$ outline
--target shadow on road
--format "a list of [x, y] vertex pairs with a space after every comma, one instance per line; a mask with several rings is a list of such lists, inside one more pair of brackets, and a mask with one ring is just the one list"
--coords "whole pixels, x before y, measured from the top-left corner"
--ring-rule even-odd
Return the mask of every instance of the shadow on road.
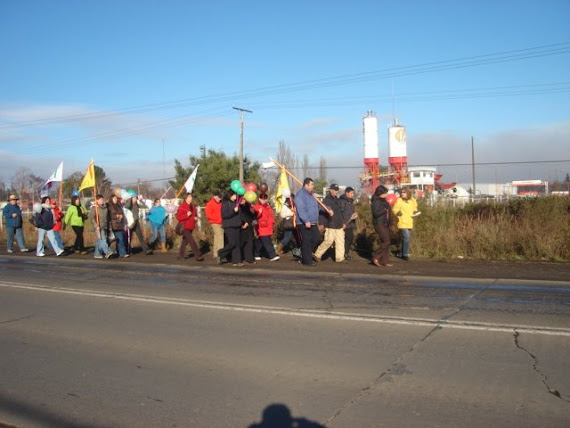
[[262, 416], [262, 422], [252, 424], [247, 428], [325, 428], [324, 426], [316, 422], [303, 418], [292, 418], [290, 409], [285, 404], [276, 403], [267, 406], [263, 411]]

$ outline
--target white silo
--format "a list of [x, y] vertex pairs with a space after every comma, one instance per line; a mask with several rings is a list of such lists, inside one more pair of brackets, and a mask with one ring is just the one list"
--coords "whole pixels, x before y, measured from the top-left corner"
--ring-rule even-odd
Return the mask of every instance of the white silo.
[[406, 130], [405, 126], [399, 124], [396, 118], [393, 125], [388, 128], [389, 156], [388, 162], [389, 162], [391, 170], [396, 173], [396, 179], [400, 182], [406, 182], [408, 177], [407, 156], [407, 151]]
[[376, 114], [372, 111], [368, 111], [363, 118], [364, 156], [364, 173], [363, 180], [368, 191], [373, 191], [379, 184], [379, 158], [378, 135], [378, 120]]

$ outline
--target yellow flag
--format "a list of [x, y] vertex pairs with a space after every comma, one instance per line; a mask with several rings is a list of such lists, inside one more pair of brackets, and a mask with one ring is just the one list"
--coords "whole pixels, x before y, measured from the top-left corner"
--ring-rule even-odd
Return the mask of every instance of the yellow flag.
[[94, 188], [95, 186], [95, 176], [94, 163], [92, 159], [91, 162], [88, 167], [87, 171], [83, 179], [79, 188], [79, 191], [82, 191], [83, 189], [90, 188]]
[[283, 203], [285, 198], [283, 196], [284, 192], [282, 191], [287, 190], [284, 195], [290, 195], [290, 190], [287, 175], [284, 168], [282, 169], [279, 177], [279, 181], [277, 189], [275, 206], [276, 204], [276, 213], [280, 213]]

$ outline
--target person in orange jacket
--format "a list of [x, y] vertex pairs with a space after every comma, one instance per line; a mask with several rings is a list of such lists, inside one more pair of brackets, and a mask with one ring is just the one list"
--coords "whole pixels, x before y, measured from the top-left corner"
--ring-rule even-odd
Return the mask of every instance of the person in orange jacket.
[[264, 248], [270, 261], [276, 261], [281, 258], [276, 253], [272, 241], [274, 225], [274, 211], [268, 203], [268, 198], [267, 194], [261, 194], [259, 197], [259, 202], [254, 207], [257, 217], [257, 223], [256, 228], [258, 237], [255, 243], [255, 260], [261, 260], [261, 249]]
[[222, 196], [220, 191], [214, 191], [212, 196], [205, 206], [205, 214], [212, 228], [214, 237], [212, 249], [212, 254], [214, 258], [216, 258], [219, 250], [224, 247], [224, 232], [222, 226], [222, 204], [221, 202]]

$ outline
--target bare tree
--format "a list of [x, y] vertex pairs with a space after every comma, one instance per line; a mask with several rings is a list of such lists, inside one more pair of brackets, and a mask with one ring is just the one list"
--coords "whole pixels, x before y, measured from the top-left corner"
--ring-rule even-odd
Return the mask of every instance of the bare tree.
[[19, 194], [22, 200], [34, 201], [38, 199], [45, 180], [33, 174], [29, 168], [25, 167], [21, 167], [16, 170], [11, 180], [11, 189], [15, 192]]
[[307, 154], [306, 153], [303, 157], [303, 160], [301, 166], [303, 178], [309, 177], [312, 175], [311, 166], [310, 168], [309, 158]]
[[[288, 147], [284, 140], [280, 140], [279, 143], [278, 152], [276, 158], [277, 162], [278, 162], [285, 167], [291, 172], [297, 176], [296, 170], [298, 169], [298, 160], [296, 156], [289, 146]], [[267, 180], [272, 183], [276, 183], [277, 182], [280, 171], [275, 170], [269, 174]], [[291, 184], [291, 190], [294, 192], [301, 187], [293, 180]], [[301, 180], [305, 177], [297, 177]]]
[[325, 158], [321, 156], [320, 158], [319, 167], [319, 174], [318, 179], [321, 181], [326, 183], [327, 179], [327, 165], [326, 160]]

